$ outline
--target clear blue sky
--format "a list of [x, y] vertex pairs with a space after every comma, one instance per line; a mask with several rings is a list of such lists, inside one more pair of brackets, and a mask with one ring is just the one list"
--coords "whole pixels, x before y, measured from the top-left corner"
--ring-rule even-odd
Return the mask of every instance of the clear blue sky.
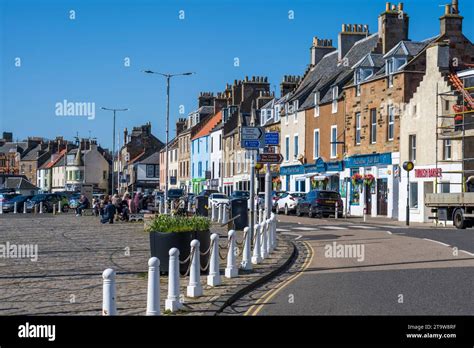
[[[165, 80], [159, 76], [142, 74], [139, 70], [148, 69], [166, 72], [196, 71], [196, 76], [175, 78], [172, 83], [171, 106], [172, 134], [180, 105], [184, 105], [186, 115], [196, 107], [198, 92], [203, 91], [222, 91], [227, 82], [253, 75], [268, 76], [271, 85], [277, 88], [284, 74], [302, 74], [309, 61], [309, 49], [313, 36], [330, 39], [337, 43], [337, 35], [342, 23], [369, 24], [370, 33], [377, 31], [377, 17], [385, 8], [385, 0], [287, 0], [283, 1], [245, 0], [190, 0], [186, 1], [116, 0], [44, 0], [40, 1], [0, 0], [0, 131], [12, 131], [16, 140], [29, 136], [42, 136], [50, 139], [62, 134], [71, 141], [78, 131], [80, 136], [88, 137], [90, 132], [105, 147], [111, 147], [112, 130], [111, 115], [100, 110], [100, 106], [113, 107], [127, 107], [131, 110], [119, 116], [117, 126], [121, 130], [152, 121], [152, 132], [164, 141], [166, 100]], [[439, 18], [445, 9], [439, 7], [450, 0], [405, 0], [404, 7], [410, 18], [410, 39], [419, 40], [439, 34]], [[65, 100], [76, 102], [92, 102], [96, 104], [96, 118], [90, 121], [85, 117], [59, 117], [55, 115], [55, 103]], [[464, 17], [464, 32], [467, 37], [474, 41], [474, 0], [459, 0], [461, 13]], [[76, 20], [69, 20], [69, 10], [75, 10]], [[21, 58], [21, 68], [15, 67], [15, 57]], [[130, 57], [131, 67], [125, 67], [123, 60]], [[234, 67], [234, 57], [240, 58], [240, 67]], [[185, 20], [179, 19], [179, 10], [184, 10]], [[287, 13], [294, 10], [294, 19], [290, 20]]]

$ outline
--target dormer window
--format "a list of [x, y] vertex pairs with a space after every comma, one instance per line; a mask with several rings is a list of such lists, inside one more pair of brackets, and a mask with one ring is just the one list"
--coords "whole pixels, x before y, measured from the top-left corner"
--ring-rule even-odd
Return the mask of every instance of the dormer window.
[[369, 78], [373, 75], [373, 69], [371, 68], [364, 68], [360, 67], [355, 70], [354, 83], [355, 81], [356, 89], [356, 95], [360, 97], [360, 84]]
[[338, 100], [337, 100], [339, 95], [338, 90], [338, 86], [334, 86], [333, 88], [332, 86], [332, 113], [336, 113], [338, 108], [338, 103], [337, 105]]
[[318, 90], [314, 95], [315, 113], [315, 117], [319, 116], [320, 112], [320, 106], [319, 108], [320, 100], [320, 93]]
[[275, 114], [274, 118], [275, 122], [276, 122], [280, 121], [280, 106], [278, 105], [279, 106], [275, 106]]
[[400, 70], [403, 66], [407, 64], [407, 58], [405, 57], [392, 57], [386, 60], [386, 74], [388, 77], [388, 85], [389, 87], [393, 87], [393, 74]]

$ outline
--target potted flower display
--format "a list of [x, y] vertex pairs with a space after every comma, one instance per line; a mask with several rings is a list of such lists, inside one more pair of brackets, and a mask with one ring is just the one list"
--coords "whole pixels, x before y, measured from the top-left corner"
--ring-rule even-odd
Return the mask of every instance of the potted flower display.
[[[145, 229], [150, 234], [150, 249], [152, 257], [157, 257], [160, 261], [160, 270], [163, 274], [168, 272], [169, 250], [174, 247], [178, 249], [180, 253], [179, 260], [186, 260], [190, 253], [190, 244], [193, 239], [199, 240], [200, 244], [200, 250], [202, 253], [208, 250], [210, 245], [210, 220], [204, 217], [196, 216], [189, 217], [179, 216], [173, 216], [161, 214], [148, 223]], [[206, 255], [201, 255], [200, 260], [202, 266], [207, 265], [210, 256], [208, 252]], [[180, 264], [180, 273], [185, 274], [188, 268], [189, 260], [186, 263]]]
[[356, 173], [351, 177], [352, 185], [356, 187], [362, 185], [364, 180], [362, 175], [358, 173]]
[[364, 176], [364, 184], [370, 187], [372, 187], [375, 181], [375, 177], [371, 174], [368, 174]]

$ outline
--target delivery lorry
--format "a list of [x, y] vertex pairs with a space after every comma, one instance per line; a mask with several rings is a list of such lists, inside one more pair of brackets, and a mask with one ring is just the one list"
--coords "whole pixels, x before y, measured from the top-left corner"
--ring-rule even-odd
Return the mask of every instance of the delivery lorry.
[[474, 192], [464, 192], [462, 193], [434, 193], [425, 195], [425, 206], [431, 208], [431, 212], [435, 215], [430, 218], [443, 222], [452, 221], [454, 226], [459, 229], [463, 229], [474, 226]]

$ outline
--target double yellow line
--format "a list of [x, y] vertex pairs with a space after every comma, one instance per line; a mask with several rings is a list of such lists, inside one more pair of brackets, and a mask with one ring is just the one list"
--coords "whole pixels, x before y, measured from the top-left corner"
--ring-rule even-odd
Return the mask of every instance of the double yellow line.
[[250, 307], [244, 314], [244, 316], [255, 316], [261, 311], [265, 304], [269, 301], [281, 290], [301, 276], [303, 273], [309, 266], [312, 262], [314, 255], [314, 251], [310, 244], [306, 242], [303, 242], [305, 246], [308, 251], [308, 256], [300, 270], [289, 278], [279, 286], [267, 292], [261, 297], [257, 300], [255, 304]]

